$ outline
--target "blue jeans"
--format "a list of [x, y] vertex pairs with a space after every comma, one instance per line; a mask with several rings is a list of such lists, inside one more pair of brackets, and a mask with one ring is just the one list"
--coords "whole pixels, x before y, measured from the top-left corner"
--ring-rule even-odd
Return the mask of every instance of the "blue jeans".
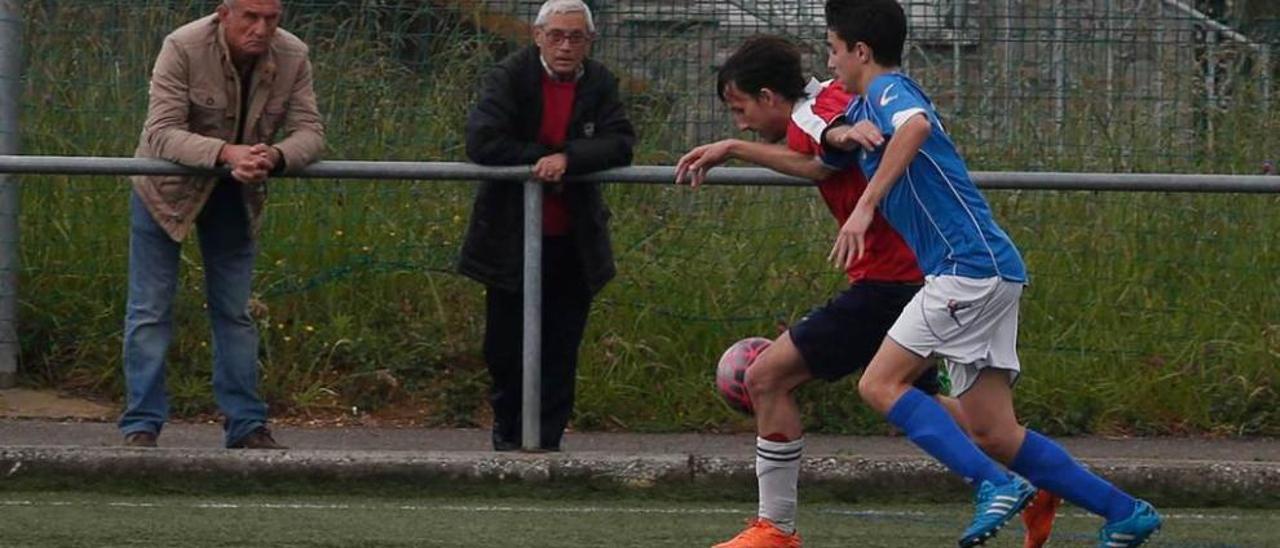
[[[220, 181], [197, 219], [197, 230], [204, 263], [207, 302], [213, 333], [213, 390], [218, 405], [224, 416], [225, 444], [229, 445], [264, 425], [268, 408], [258, 393], [258, 334], [248, 309], [253, 271], [257, 250], [238, 183], [231, 181]], [[151, 216], [136, 193], [131, 194], [128, 299], [125, 320], [123, 356], [128, 405], [118, 424], [125, 435], [147, 431], [158, 435], [168, 417], [169, 409], [165, 387], [165, 357], [173, 336], [172, 309], [178, 281], [180, 243], [173, 241]]]

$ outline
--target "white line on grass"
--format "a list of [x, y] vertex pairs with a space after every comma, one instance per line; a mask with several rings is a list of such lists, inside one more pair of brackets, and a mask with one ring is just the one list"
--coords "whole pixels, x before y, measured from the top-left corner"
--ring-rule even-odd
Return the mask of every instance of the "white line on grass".
[[[669, 515], [684, 514], [715, 515], [747, 513], [750, 509], [730, 508], [619, 507], [570, 506], [490, 505], [371, 505], [292, 503], [244, 503], [210, 502], [175, 504], [140, 502], [109, 502], [105, 503], [58, 501], [1, 500], [0, 507], [43, 507], [98, 506], [114, 508], [177, 508], [227, 510], [379, 510], [394, 509], [409, 512], [479, 512], [502, 513], [577, 514], [652, 514]], [[847, 510], [820, 507], [812, 510], [821, 514], [876, 518], [916, 518], [942, 515], [936, 512], [915, 511]], [[1196, 513], [1176, 513], [1162, 515], [1165, 519], [1178, 521], [1241, 520], [1243, 516], [1227, 514], [1215, 515]], [[1059, 513], [1059, 517], [1076, 518], [1090, 518], [1091, 514], [1079, 512]], [[1256, 515], [1249, 519], [1280, 520], [1279, 515]]]

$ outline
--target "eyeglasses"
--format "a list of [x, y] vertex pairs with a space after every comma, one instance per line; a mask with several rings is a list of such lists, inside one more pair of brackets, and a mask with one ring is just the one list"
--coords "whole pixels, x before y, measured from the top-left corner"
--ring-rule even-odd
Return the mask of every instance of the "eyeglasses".
[[579, 46], [587, 42], [591, 38], [587, 33], [577, 32], [566, 32], [559, 30], [550, 30], [543, 33], [550, 45], [554, 46], [559, 45], [567, 41], [570, 45]]

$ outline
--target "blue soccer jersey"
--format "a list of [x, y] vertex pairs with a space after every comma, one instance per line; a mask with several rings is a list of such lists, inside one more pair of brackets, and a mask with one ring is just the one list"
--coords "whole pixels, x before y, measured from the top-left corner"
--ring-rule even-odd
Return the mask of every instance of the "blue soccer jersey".
[[[851, 125], [866, 120], [873, 122], [890, 140], [897, 129], [916, 115], [926, 115], [933, 130], [901, 178], [890, 190], [879, 205], [881, 213], [900, 234], [915, 253], [925, 275], [950, 275], [974, 278], [998, 277], [1013, 282], [1027, 282], [1025, 265], [1011, 239], [995, 222], [989, 206], [970, 177], [966, 165], [946, 133], [930, 100], [915, 82], [900, 73], [887, 73], [874, 79], [867, 91], [852, 102], [846, 113], [846, 122]], [[871, 151], [859, 149], [849, 152], [827, 149], [822, 160], [833, 168], [846, 167], [857, 161], [869, 179], [873, 178], [882, 160], [887, 145]]]

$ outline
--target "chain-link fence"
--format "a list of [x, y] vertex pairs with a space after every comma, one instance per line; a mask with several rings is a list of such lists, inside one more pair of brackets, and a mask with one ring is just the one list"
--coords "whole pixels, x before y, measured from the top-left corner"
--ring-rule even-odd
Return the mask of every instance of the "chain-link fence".
[[[1275, 69], [1271, 46], [1198, 12], [1189, 0], [909, 0], [905, 2], [911, 29], [904, 69], [929, 88], [974, 161], [992, 168], [1173, 171], [1254, 169], [1275, 150], [1272, 81]], [[715, 68], [744, 37], [760, 32], [781, 33], [808, 45], [815, 74], [825, 74], [825, 28], [821, 1], [752, 0], [657, 2], [612, 0], [596, 2], [604, 33], [597, 52], [642, 88], [672, 106], [666, 128], [673, 142], [685, 144], [722, 134], [725, 128], [713, 88]], [[488, 2], [492, 10], [514, 10], [522, 19], [531, 17], [540, 2]], [[1264, 20], [1250, 26], [1265, 31]]]
[[[1030, 373], [1019, 389], [1023, 415], [1053, 431], [1110, 430], [1278, 432], [1280, 401], [1280, 261], [1276, 196], [989, 192], [998, 217], [1024, 250], [1034, 281], [1026, 299], [1022, 349]], [[1182, 2], [1129, 0], [908, 1], [912, 27], [908, 71], [930, 90], [974, 169], [1250, 172], [1276, 148], [1269, 50], [1256, 39], [1203, 17]], [[447, 424], [483, 422], [485, 374], [478, 355], [483, 311], [481, 289], [451, 273], [471, 196], [471, 183], [429, 184], [282, 180], [273, 184], [256, 283], [266, 394], [277, 407], [303, 414], [352, 408], [411, 409]], [[688, 189], [610, 186], [620, 277], [601, 294], [583, 350], [578, 427], [705, 428], [732, 422], [709, 388], [711, 364], [722, 348], [738, 337], [773, 332], [840, 288], [843, 279], [822, 261], [837, 228], [815, 193], [791, 189]], [[461, 160], [464, 118], [480, 75], [497, 59], [525, 42], [539, 2], [460, 0], [287, 1], [286, 27], [310, 43], [333, 159]], [[21, 325], [25, 379], [106, 394], [120, 394], [119, 352], [127, 245], [127, 189], [120, 179], [26, 177], [24, 188]], [[22, 126], [25, 154], [131, 155], [146, 109], [147, 77], [164, 34], [210, 11], [217, 2], [189, 0], [33, 0], [26, 3], [27, 65]], [[808, 45], [814, 74], [825, 74], [821, 1], [596, 1], [600, 38], [594, 53], [623, 78], [630, 113], [641, 132], [640, 163], [669, 163], [690, 145], [734, 133], [713, 89], [717, 66], [746, 35], [780, 32]], [[208, 410], [209, 360], [197, 246], [186, 246], [169, 385], [180, 413]], [[883, 424], [858, 406], [847, 385], [811, 389], [802, 396], [814, 429], [867, 430]]]

